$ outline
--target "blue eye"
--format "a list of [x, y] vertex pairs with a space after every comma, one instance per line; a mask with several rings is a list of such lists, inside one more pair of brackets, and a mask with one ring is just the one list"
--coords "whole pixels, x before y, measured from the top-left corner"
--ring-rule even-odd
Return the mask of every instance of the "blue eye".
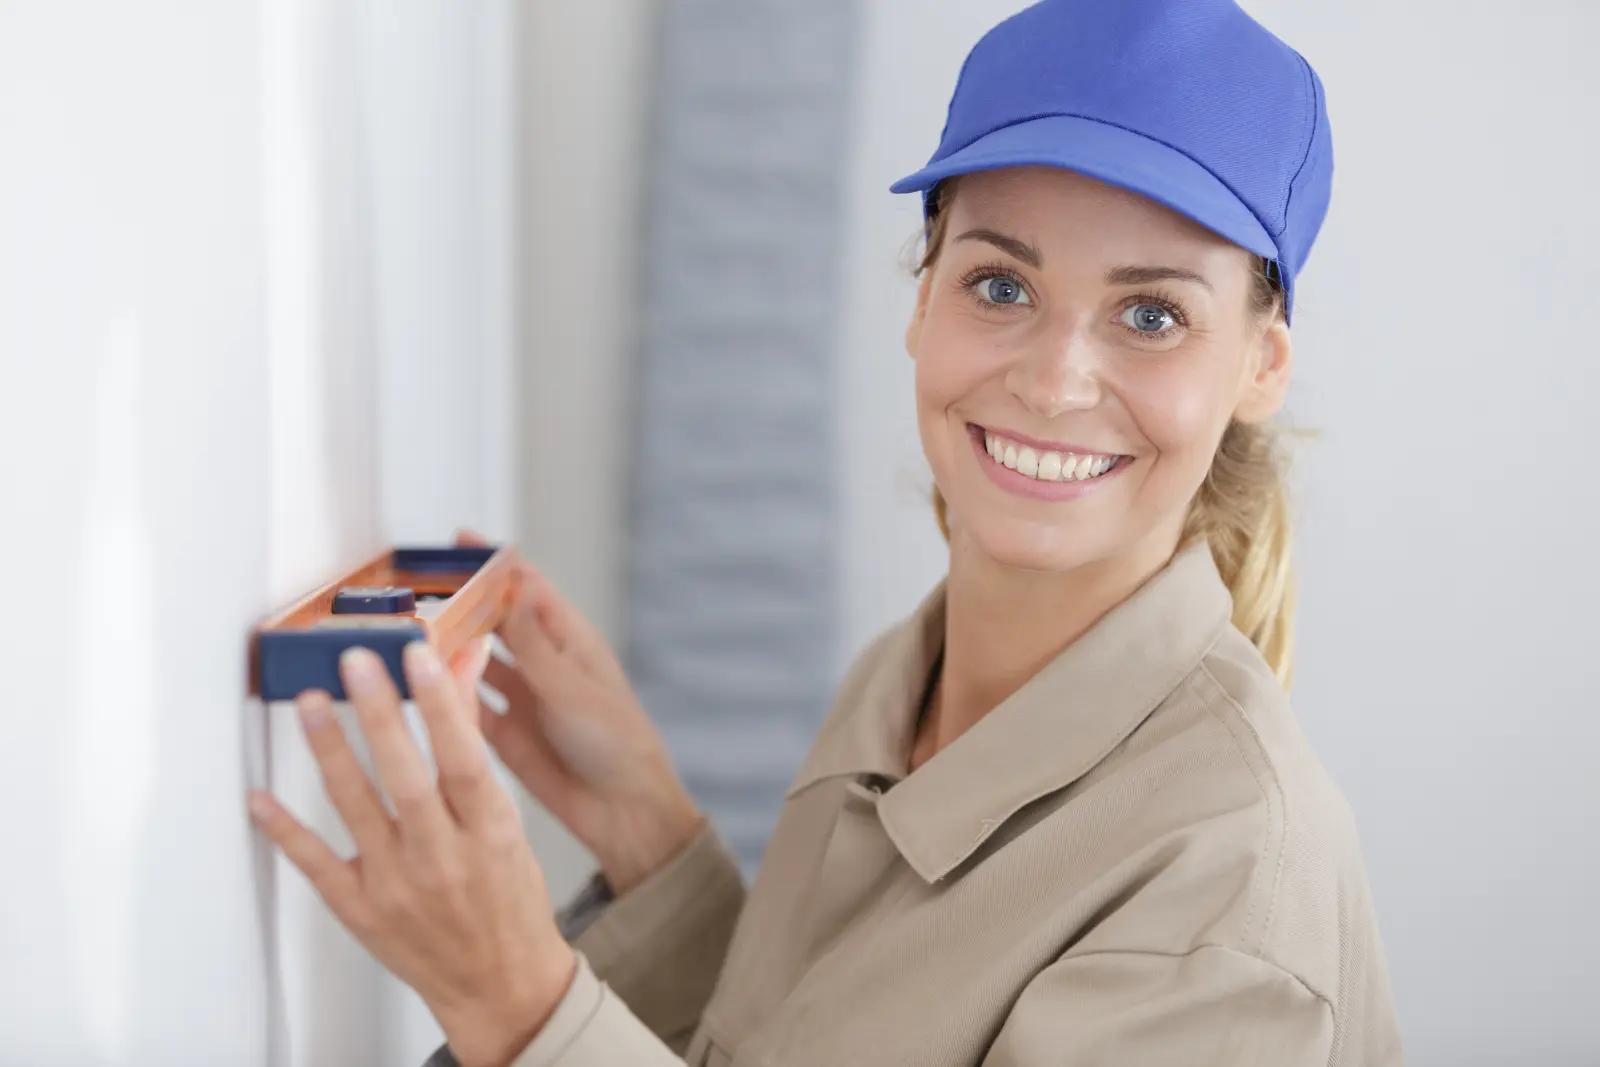
[[1167, 320], [1175, 324], [1176, 320], [1169, 312], [1157, 305], [1145, 303], [1130, 306], [1127, 310], [1134, 312], [1134, 320], [1130, 325], [1139, 332], [1158, 334], [1167, 328], [1162, 320]]
[[960, 280], [961, 288], [973, 294], [980, 304], [989, 307], [1030, 306], [1032, 302], [1019, 278], [1009, 271], [993, 263], [975, 268]]
[[1025, 290], [1012, 279], [1001, 276], [992, 276], [979, 289], [989, 302], [1003, 305], [1028, 302]]
[[1186, 325], [1186, 320], [1180, 308], [1164, 300], [1146, 296], [1135, 298], [1135, 302], [1124, 308], [1122, 320], [1131, 331], [1142, 338], [1163, 339]]

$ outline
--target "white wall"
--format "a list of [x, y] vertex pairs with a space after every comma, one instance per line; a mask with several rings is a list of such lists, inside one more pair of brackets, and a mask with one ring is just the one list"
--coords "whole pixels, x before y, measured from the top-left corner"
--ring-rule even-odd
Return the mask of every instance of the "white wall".
[[1600, 31], [1600, 7], [1580, 0], [1517, 6], [1447, 4], [1260, 5], [1321, 66], [1341, 157], [1329, 220], [1297, 305], [1297, 417], [1326, 434], [1304, 463], [1302, 672], [1297, 705], [1309, 734], [1356, 804], [1394, 971], [1396, 997], [1420, 1064], [1508, 1063], [1589, 1064], [1600, 1058], [1592, 1004], [1600, 995], [1600, 927], [1591, 910], [1600, 890], [1593, 817], [1600, 795], [1589, 757], [1600, 745], [1592, 605], [1600, 601], [1600, 489], [1589, 459], [1600, 447], [1600, 426], [1589, 411], [1600, 379], [1582, 326], [1600, 278], [1593, 256], [1600, 232], [1593, 177], [1600, 160], [1594, 136], [1574, 136], [1574, 116], [1600, 97], [1600, 76], [1587, 45]]
[[[634, 265], [641, 245], [643, 154], [649, 110], [657, 0], [597, 0], [588, 4], [518, 4], [518, 191], [516, 416], [518, 539], [523, 550], [620, 650], [624, 614], [628, 479], [635, 397], [630, 374], [637, 339], [640, 272]], [[531, 801], [524, 808], [530, 833], [555, 899], [564, 901], [593, 870], [592, 856], [541, 807]]]
[[[1600, 926], [1591, 919], [1600, 881], [1591, 825], [1598, 795], [1588, 763], [1600, 743], [1591, 609], [1600, 599], [1600, 499], [1588, 460], [1600, 447], [1600, 432], [1588, 412], [1597, 377], [1587, 325], [1600, 220], [1592, 188], [1598, 157], [1585, 102], [1600, 98], [1600, 75], [1585, 53], [1600, 27], [1600, 7], [1577, 0], [1529, 6], [1361, 2], [1315, 5], [1253, 0], [1247, 10], [1308, 57], [1326, 82], [1336, 158], [1332, 208], [1296, 296], [1296, 376], [1287, 416], [1325, 435], [1303, 455], [1302, 584], [1295, 711], [1357, 812], [1411, 1064], [1592, 1063], [1599, 1047], [1589, 1005], [1600, 995]], [[1025, 5], [1011, 0], [878, 0], [869, 6], [856, 151], [850, 169], [854, 244], [840, 277], [848, 314], [841, 342], [841, 478], [846, 490], [847, 653], [911, 606], [945, 565], [914, 422], [911, 367], [901, 341], [914, 290], [896, 257], [919, 226], [918, 199], [885, 191], [934, 151], [960, 61], [986, 28]]]
[[0, 423], [0, 529], [14, 606], [0, 626], [8, 693], [0, 768], [5, 874], [0, 926], [0, 1060], [33, 1064], [342, 1064], [419, 1062], [439, 1039], [431, 1017], [334, 925], [297, 873], [251, 834], [242, 803], [245, 784], [270, 767], [273, 788], [308, 820], [331, 832], [333, 821], [286, 705], [266, 711], [243, 702], [245, 635], [260, 615], [396, 539], [445, 538], [458, 523], [509, 536], [511, 280], [509, 4], [341, 7], [297, 0], [256, 6], [102, 5], [90, 13], [47, 2], [0, 5], [0, 356], [6, 404]]
[[244, 805], [243, 633], [269, 595], [268, 428], [260, 128], [260, 42], [254, 9], [218, 6], [187, 10], [188, 37], [171, 37], [177, 14], [108, 7], [86, 33], [83, 12], [39, 2], [0, 6], [0, 356], [6, 401], [0, 427], [9, 609], [0, 628], [8, 690], [0, 769], [5, 871], [0, 923], [0, 1046], [9, 1060], [38, 1064], [262, 1062], [269, 1027], [267, 977]]

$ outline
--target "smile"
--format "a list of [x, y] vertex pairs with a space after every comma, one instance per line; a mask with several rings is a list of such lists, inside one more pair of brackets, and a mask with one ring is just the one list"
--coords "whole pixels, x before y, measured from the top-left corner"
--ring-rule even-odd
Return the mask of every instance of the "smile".
[[1047, 499], [1071, 499], [1085, 494], [1118, 474], [1133, 461], [1131, 456], [1083, 451], [1075, 452], [1042, 449], [1017, 441], [974, 424], [968, 424], [968, 432], [981, 463], [989, 476], [999, 486], [1022, 495]]

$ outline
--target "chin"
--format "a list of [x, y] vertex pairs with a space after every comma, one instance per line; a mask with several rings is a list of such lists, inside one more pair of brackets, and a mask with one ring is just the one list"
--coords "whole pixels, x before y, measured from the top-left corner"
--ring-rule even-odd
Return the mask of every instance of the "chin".
[[1062, 572], [1072, 570], [1103, 555], [1099, 537], [1085, 537], [1083, 532], [1058, 525], [1026, 522], [990, 514], [978, 523], [966, 523], [965, 528], [974, 543], [988, 558], [1006, 567], [1045, 572]]

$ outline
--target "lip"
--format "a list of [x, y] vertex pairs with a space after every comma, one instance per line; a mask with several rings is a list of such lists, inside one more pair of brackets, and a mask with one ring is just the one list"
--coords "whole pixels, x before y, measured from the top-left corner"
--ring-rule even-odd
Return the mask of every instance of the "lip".
[[[1131, 456], [1119, 455], [1111, 467], [1098, 477], [1086, 481], [1044, 482], [1021, 474], [997, 462], [989, 455], [985, 445], [983, 427], [968, 423], [968, 436], [973, 448], [975, 459], [984, 470], [989, 479], [1000, 488], [1016, 495], [1040, 500], [1057, 501], [1077, 499], [1100, 490], [1119, 476], [1134, 461]], [[1091, 451], [1083, 454], [1109, 455], [1112, 453], [1095, 453]], [[1022, 438], [1024, 444], [1030, 439]]]
[[1034, 438], [1028, 435], [993, 427], [985, 427], [968, 422], [969, 429], [976, 427], [980, 434], [987, 431], [1019, 444], [1029, 446], [1040, 452], [1054, 451], [1082, 455], [1104, 455], [1115, 456], [1121, 459], [1124, 455], [1079, 444], [1052, 442]]

